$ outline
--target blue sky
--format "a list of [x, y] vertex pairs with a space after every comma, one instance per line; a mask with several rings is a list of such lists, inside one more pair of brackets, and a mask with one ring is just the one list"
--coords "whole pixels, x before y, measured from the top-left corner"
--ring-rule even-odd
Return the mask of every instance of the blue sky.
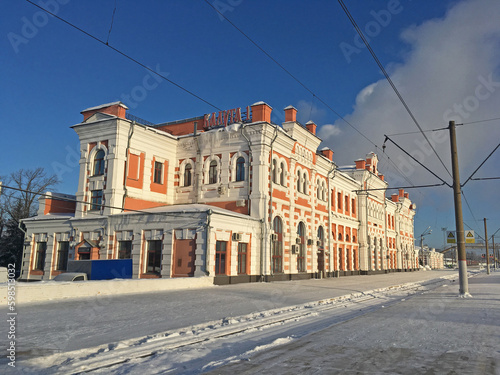
[[[0, 176], [22, 168], [44, 167], [61, 178], [59, 192], [76, 193], [78, 177], [78, 138], [69, 126], [81, 122], [80, 110], [116, 100], [125, 101], [133, 114], [155, 123], [181, 119], [215, 111], [212, 107], [165, 81], [157, 81], [143, 68], [25, 1], [3, 1], [1, 6], [0, 115], [2, 130], [0, 153]], [[300, 122], [316, 121], [324, 144], [335, 150], [335, 162], [346, 166], [371, 151], [380, 152], [274, 63], [202, 0], [144, 1], [118, 0], [109, 44], [156, 70], [219, 108], [226, 109], [246, 106], [262, 100], [273, 106], [273, 121], [283, 121], [283, 108], [291, 104], [298, 108]], [[370, 43], [424, 129], [444, 128], [451, 118], [460, 123], [500, 117], [499, 98], [500, 5], [488, 0], [430, 1], [345, 1], [360, 28], [370, 37]], [[354, 29], [337, 1], [311, 1], [211, 0], [212, 4], [312, 91], [380, 147], [386, 134], [412, 132], [418, 130], [390, 88], [367, 50], [356, 44]], [[409, 191], [418, 207], [415, 229], [416, 237], [430, 225], [434, 232], [425, 242], [440, 248], [443, 243], [441, 228], [455, 229], [451, 188], [440, 187]], [[115, 0], [50, 0], [36, 2], [101, 40], [107, 41]], [[462, 181], [466, 179], [497, 144], [500, 137], [500, 121], [461, 126], [458, 132], [462, 173]], [[466, 224], [482, 232], [482, 217], [488, 217], [491, 234], [500, 226], [499, 201], [494, 194], [500, 189], [497, 181], [471, 181], [464, 188], [472, 213], [463, 202]], [[452, 180], [436, 157], [428, 152], [420, 134], [393, 137], [446, 181]], [[389, 143], [386, 153], [415, 185], [440, 182], [415, 165]], [[381, 169], [393, 186], [409, 184], [385, 157], [381, 157]], [[451, 171], [447, 132], [435, 133], [434, 146]], [[499, 151], [485, 164], [475, 177], [499, 176]]]

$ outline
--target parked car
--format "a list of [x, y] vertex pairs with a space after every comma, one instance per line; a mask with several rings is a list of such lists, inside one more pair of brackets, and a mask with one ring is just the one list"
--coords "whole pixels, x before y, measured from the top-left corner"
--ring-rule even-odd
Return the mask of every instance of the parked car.
[[62, 273], [56, 276], [53, 280], [56, 281], [84, 281], [88, 280], [87, 275], [86, 273], [78, 272], [69, 272], [65, 273]]

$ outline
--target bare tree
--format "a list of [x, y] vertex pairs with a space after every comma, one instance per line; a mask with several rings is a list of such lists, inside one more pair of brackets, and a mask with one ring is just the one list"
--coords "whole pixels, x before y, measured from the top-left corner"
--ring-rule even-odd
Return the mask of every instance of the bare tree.
[[[21, 169], [11, 173], [4, 183], [4, 200], [2, 205], [9, 218], [18, 221], [21, 219], [31, 217], [36, 215], [38, 207], [38, 201], [39, 195], [44, 193], [49, 189], [55, 186], [58, 182], [56, 175], [48, 176], [44, 168], [37, 168], [35, 169]], [[5, 188], [5, 186], [10, 186], [18, 190]]]
[[15, 263], [17, 271], [20, 269], [22, 256], [24, 237], [24, 233], [19, 227], [20, 220], [26, 218], [31, 217], [36, 215], [38, 207], [38, 199], [39, 195], [54, 187], [58, 182], [56, 175], [49, 176], [43, 168], [37, 168], [35, 169], [21, 169], [10, 174], [3, 182], [2, 192], [0, 204], [0, 266], [4, 266], [10, 263]]

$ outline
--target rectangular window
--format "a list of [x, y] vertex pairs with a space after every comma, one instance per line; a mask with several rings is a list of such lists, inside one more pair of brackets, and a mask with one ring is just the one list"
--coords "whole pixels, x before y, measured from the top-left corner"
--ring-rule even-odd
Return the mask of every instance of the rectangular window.
[[118, 241], [118, 259], [130, 259], [131, 257], [132, 243], [132, 241]]
[[161, 256], [162, 240], [148, 240], [147, 243], [147, 251], [146, 272], [149, 273], [160, 274], [161, 270]]
[[247, 255], [247, 243], [238, 243], [238, 274], [245, 274], [247, 273], [246, 269]]
[[56, 265], [56, 270], [60, 270], [64, 271], [68, 268], [67, 267], [69, 248], [69, 241], [62, 241], [58, 243], [58, 247]]
[[92, 190], [91, 195], [91, 205], [90, 210], [100, 210], [101, 208], [103, 195], [103, 191], [101, 190]]
[[342, 210], [342, 195], [339, 191], [339, 193], [337, 193], [337, 199], [338, 209]]
[[349, 197], [347, 196], [345, 196], [345, 211], [348, 212], [349, 212]]
[[47, 244], [46, 242], [37, 242], [36, 252], [35, 267], [34, 269], [43, 271], [44, 269], [46, 252]]
[[355, 216], [356, 214], [356, 206], [354, 197], [351, 201], [351, 210], [353, 215]]
[[226, 273], [226, 254], [227, 242], [221, 241], [216, 241], [216, 257], [215, 274], [218, 275], [225, 275]]
[[160, 162], [155, 161], [154, 164], [154, 173], [153, 182], [158, 184], [162, 184], [162, 174], [163, 164]]

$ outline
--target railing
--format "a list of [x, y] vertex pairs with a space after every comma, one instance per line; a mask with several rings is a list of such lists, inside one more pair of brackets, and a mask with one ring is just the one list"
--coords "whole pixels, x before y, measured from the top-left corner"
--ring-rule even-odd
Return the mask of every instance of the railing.
[[133, 121], [140, 124], [150, 126], [154, 126], [155, 124], [153, 123], [136, 116], [129, 113], [126, 113], [126, 119]]

